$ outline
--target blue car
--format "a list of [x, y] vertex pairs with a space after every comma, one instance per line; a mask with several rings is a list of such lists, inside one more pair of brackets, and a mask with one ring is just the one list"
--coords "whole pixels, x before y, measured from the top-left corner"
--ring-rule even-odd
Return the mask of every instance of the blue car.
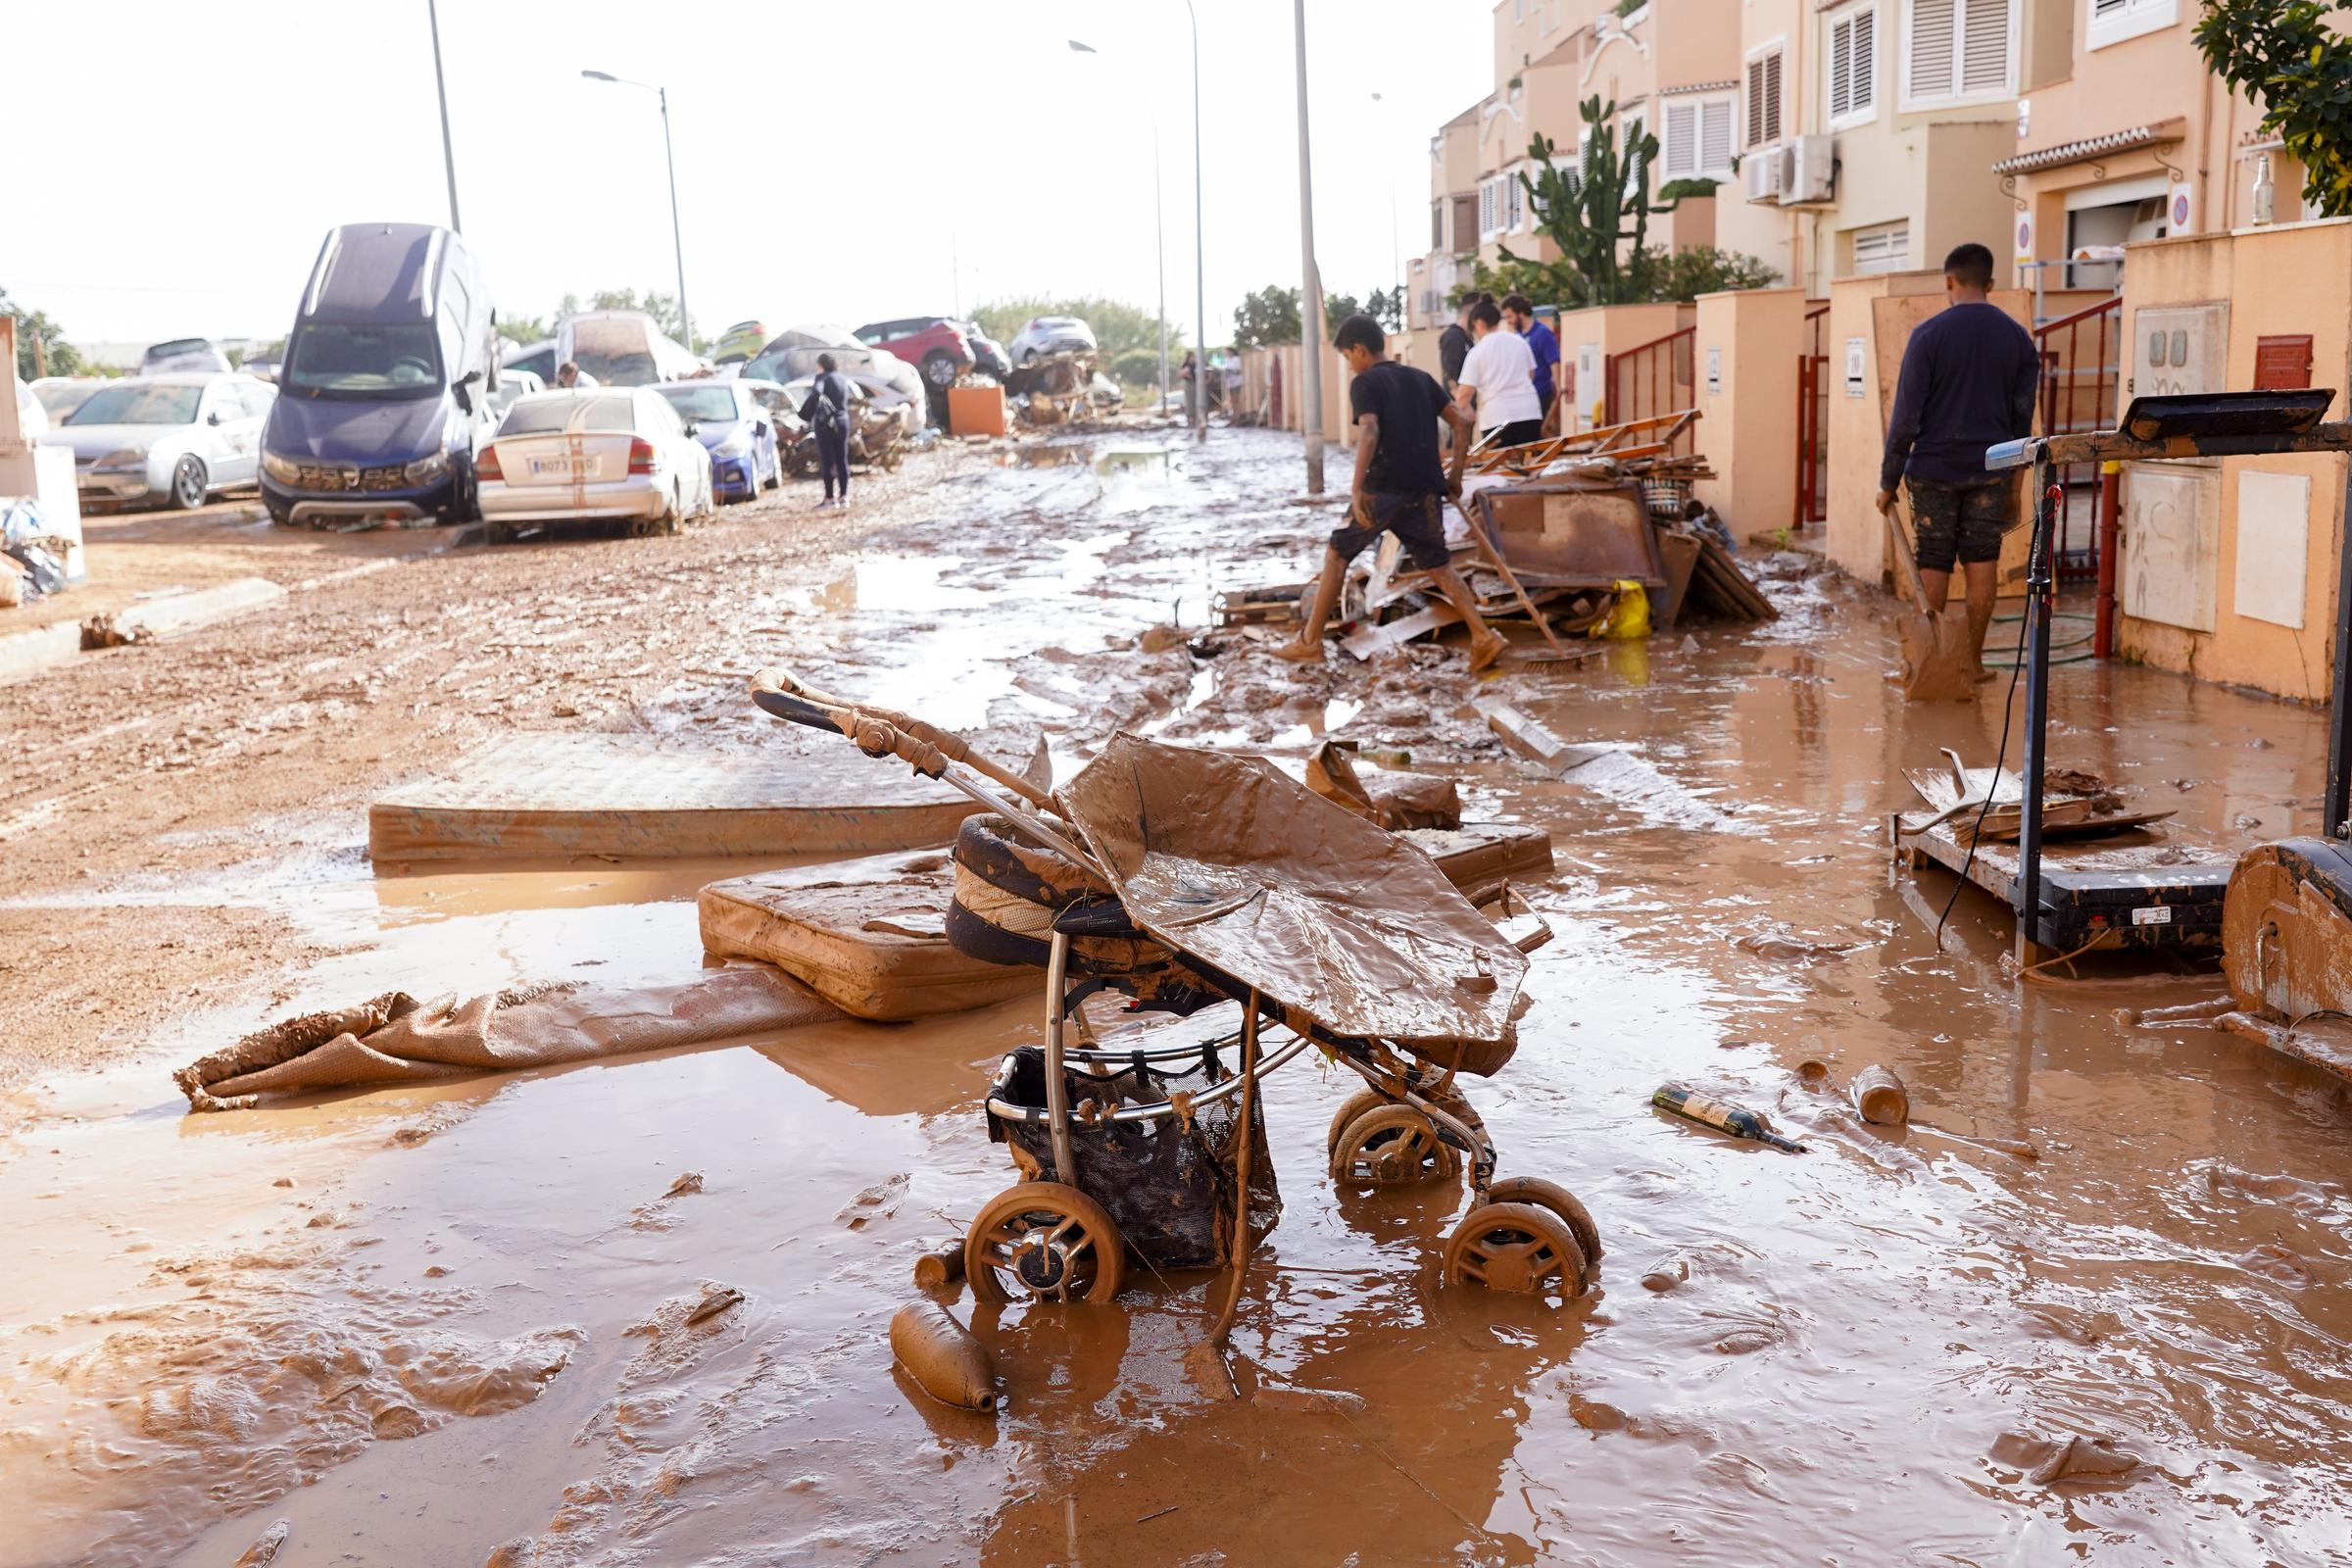
[[763, 489], [780, 485], [782, 475], [777, 432], [770, 414], [754, 399], [751, 386], [740, 380], [698, 379], [661, 383], [654, 389], [668, 402], [710, 453], [713, 492], [720, 501], [751, 501]]

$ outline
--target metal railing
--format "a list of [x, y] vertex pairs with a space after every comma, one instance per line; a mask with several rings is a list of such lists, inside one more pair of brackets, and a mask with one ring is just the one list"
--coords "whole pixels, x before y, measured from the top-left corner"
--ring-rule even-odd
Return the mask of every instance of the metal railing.
[[[2056, 436], [2113, 429], [2120, 420], [2121, 356], [2124, 348], [2120, 295], [2049, 321], [2034, 330], [2040, 359], [2039, 422], [2042, 435]], [[2117, 486], [2103, 483], [2097, 465], [2062, 465], [2054, 473], [2063, 498], [2056, 535], [2055, 565], [2060, 578], [2098, 578], [2104, 591], [2111, 583]]]
[[1803, 318], [1805, 343], [1797, 359], [1797, 429], [1795, 524], [1799, 529], [1827, 521], [1828, 435], [1829, 397], [1826, 343], [1828, 303], [1807, 311]]
[[[1693, 368], [1696, 330], [1694, 323], [1604, 359], [1603, 368], [1604, 410], [1602, 424], [1613, 425], [1695, 408]], [[1676, 436], [1669, 452], [1674, 456], [1690, 456], [1694, 450], [1694, 440], [1687, 425]]]

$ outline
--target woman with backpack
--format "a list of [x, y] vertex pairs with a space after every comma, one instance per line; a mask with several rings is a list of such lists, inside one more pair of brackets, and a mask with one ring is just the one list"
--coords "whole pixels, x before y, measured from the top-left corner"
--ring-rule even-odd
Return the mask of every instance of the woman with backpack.
[[818, 510], [847, 505], [850, 475], [848, 457], [849, 421], [852, 398], [849, 384], [838, 372], [833, 355], [819, 354], [819, 372], [799, 414], [811, 430], [816, 443], [824, 495]]

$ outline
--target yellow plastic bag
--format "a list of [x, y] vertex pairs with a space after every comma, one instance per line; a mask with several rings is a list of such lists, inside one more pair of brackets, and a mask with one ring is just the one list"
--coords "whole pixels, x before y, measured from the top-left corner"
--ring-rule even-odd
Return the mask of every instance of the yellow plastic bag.
[[1591, 628], [1591, 637], [1626, 640], [1646, 638], [1651, 630], [1646, 595], [1642, 585], [1637, 581], [1621, 579], [1614, 584], [1616, 599], [1608, 613]]

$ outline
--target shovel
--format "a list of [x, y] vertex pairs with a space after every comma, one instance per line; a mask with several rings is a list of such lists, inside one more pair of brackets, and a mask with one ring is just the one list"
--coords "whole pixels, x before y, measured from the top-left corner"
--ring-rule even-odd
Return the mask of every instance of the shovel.
[[1965, 609], [1948, 603], [1941, 612], [1928, 611], [1924, 583], [1907, 534], [1890, 509], [1885, 515], [1896, 559], [1910, 590], [1912, 603], [1901, 628], [1904, 662], [1903, 687], [1907, 701], [1922, 702], [1973, 699], [1976, 693], [1978, 666], [1971, 646]]

